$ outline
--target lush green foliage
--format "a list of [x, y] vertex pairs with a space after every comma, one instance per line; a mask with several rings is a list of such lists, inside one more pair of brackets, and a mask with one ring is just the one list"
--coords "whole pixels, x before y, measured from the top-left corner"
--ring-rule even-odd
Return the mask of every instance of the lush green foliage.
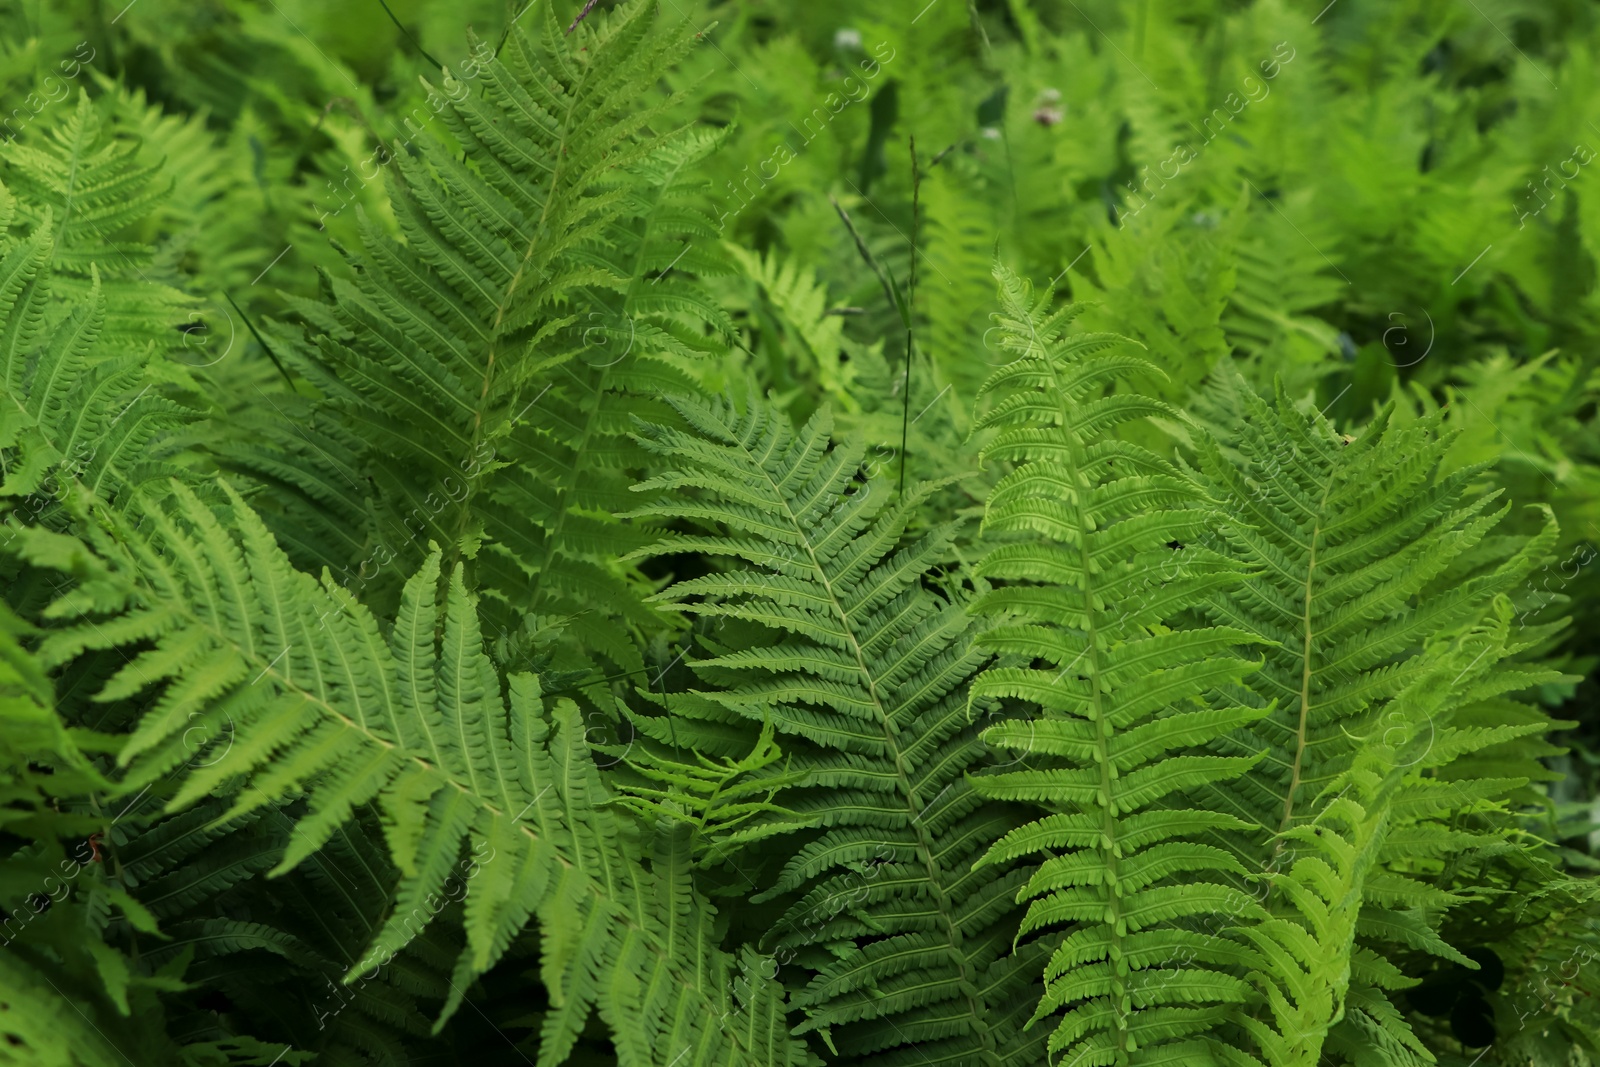
[[1590, 1067], [1600, 1063], [1600, 759], [1593, 715], [1600, 476], [1595, 152], [1600, 19], [1578, 3], [1059, 3], [1049, 0], [461, 3], [0, 4], [0, 555], [0, 1065], [180, 1064], [1067, 1065]]

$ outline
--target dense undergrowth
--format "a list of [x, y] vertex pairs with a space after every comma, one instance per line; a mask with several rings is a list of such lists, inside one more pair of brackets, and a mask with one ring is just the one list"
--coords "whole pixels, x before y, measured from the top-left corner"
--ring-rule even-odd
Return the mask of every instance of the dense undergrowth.
[[1593, 675], [1600, 635], [1600, 307], [1596, 296], [1599, 19], [1583, 4], [1005, 1], [468, 3], [17, 2], [0, 6], [0, 607], [0, 1064], [422, 1064], [1409, 1065], [1580, 1067], [1600, 1062], [1600, 858]]

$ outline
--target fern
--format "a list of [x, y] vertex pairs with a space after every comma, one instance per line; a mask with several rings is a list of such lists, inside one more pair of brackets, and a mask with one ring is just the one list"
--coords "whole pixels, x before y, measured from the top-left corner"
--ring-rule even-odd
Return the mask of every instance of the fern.
[[346, 989], [339, 983], [386, 917], [394, 877], [376, 828], [353, 823], [339, 830], [322, 849], [285, 877], [268, 882], [258, 877], [275, 864], [295, 832], [294, 818], [279, 809], [259, 809], [235, 820], [218, 819], [229, 803], [215, 797], [130, 836], [121, 857], [134, 892], [152, 903], [165, 939], [141, 948], [141, 957], [153, 966], [192, 956], [184, 978], [205, 993], [189, 1022], [194, 1031], [222, 1036], [237, 1017], [272, 1019], [290, 1047], [314, 1052], [322, 1062], [362, 1063], [368, 1054], [405, 1063], [407, 1043], [425, 1041], [431, 1029], [424, 1010], [449, 996], [449, 963], [460, 949], [436, 927], [426, 931], [388, 966]]
[[7, 215], [6, 230], [16, 220], [49, 241], [57, 291], [70, 302], [104, 300], [108, 315], [126, 331], [124, 341], [131, 347], [173, 348], [181, 338], [176, 329], [193, 309], [184, 294], [164, 283], [143, 230], [167, 193], [160, 162], [139, 162], [139, 143], [109, 138], [101, 117], [82, 90], [75, 107], [39, 147], [19, 141], [8, 143], [0, 155], [6, 165], [0, 174], [18, 197], [15, 219]]
[[1003, 867], [971, 870], [972, 861], [1016, 823], [1009, 811], [982, 807], [964, 778], [985, 756], [966, 715], [962, 689], [983, 659], [968, 648], [963, 610], [921, 587], [923, 576], [944, 558], [955, 529], [947, 523], [914, 540], [902, 541], [905, 527], [934, 486], [919, 487], [891, 506], [883, 481], [855, 482], [863, 456], [859, 446], [830, 445], [831, 417], [823, 410], [795, 432], [780, 413], [754, 399], [743, 414], [731, 403], [684, 401], [674, 404], [691, 429], [647, 428], [642, 440], [670, 466], [640, 490], [675, 493], [674, 503], [645, 509], [649, 516], [685, 518], [708, 532], [670, 536], [650, 554], [696, 552], [744, 565], [676, 583], [657, 597], [679, 609], [749, 627], [692, 667], [718, 687], [698, 694], [722, 714], [764, 723], [783, 737], [790, 771], [806, 781], [780, 794], [788, 809], [777, 829], [810, 829], [755, 900], [782, 897], [788, 906], [767, 936], [778, 960], [799, 959], [814, 973], [797, 1000], [807, 1018], [797, 1032], [820, 1031], [831, 1048], [879, 1063], [1028, 1063], [1040, 1060], [1039, 1043], [1018, 1032], [1030, 978], [1026, 968], [1004, 957], [1015, 923], [1009, 901], [1020, 879]]
[[803, 353], [806, 369], [780, 365], [769, 368], [768, 375], [780, 390], [786, 389], [794, 377], [815, 376], [815, 389], [832, 404], [846, 408], [860, 405], [862, 370], [858, 362], [866, 354], [846, 340], [842, 315], [830, 314], [828, 290], [809, 272], [772, 254], [764, 258], [735, 245], [729, 245], [729, 255], [751, 281], [756, 283], [770, 308], [765, 314], [755, 313], [760, 332], [777, 334], [782, 341], [768, 349], [776, 356], [787, 356], [785, 363], [792, 362], [794, 353]]
[[[58, 245], [51, 212], [47, 208], [24, 237], [0, 236], [0, 383], [0, 465], [5, 477], [0, 492], [32, 521], [55, 509], [51, 495], [72, 484], [82, 485], [91, 495], [109, 500], [132, 485], [179, 472], [163, 460], [163, 438], [187, 420], [188, 412], [164, 396], [159, 379], [170, 376], [149, 349], [141, 350], [140, 323], [123, 308], [110, 306], [107, 287], [94, 263], [86, 263], [87, 284], [57, 273]], [[17, 199], [0, 187], [0, 233], [21, 213]], [[117, 166], [108, 162], [97, 171], [105, 182]], [[135, 300], [149, 294], [148, 288], [132, 283]], [[88, 122], [92, 112], [80, 107], [78, 118]]]
[[1506, 963], [1505, 982], [1499, 1000], [1516, 1023], [1498, 1051], [1498, 1063], [1529, 1062], [1541, 1065], [1570, 1061], [1576, 1049], [1593, 1058], [1600, 1050], [1592, 1034], [1600, 997], [1593, 961], [1600, 952], [1600, 914], [1593, 879], [1560, 875], [1544, 878], [1536, 890], [1519, 893], [1514, 916], [1518, 928], [1497, 947]]
[[0, 785], [5, 797], [6, 854], [0, 856], [0, 990], [0, 1063], [46, 1067], [97, 1067], [128, 1063], [127, 1048], [187, 1067], [268, 1061], [271, 1055], [286, 1053], [283, 1062], [302, 1064], [308, 1057], [249, 1037], [196, 1034], [179, 1026], [179, 1012], [159, 998], [185, 988], [185, 959], [168, 957], [158, 967], [140, 960], [136, 936], [156, 933], [156, 916], [130, 893], [137, 881], [120, 867], [113, 841], [128, 807], [96, 765], [116, 741], [93, 731], [64, 729], [43, 661], [18, 643], [31, 630], [7, 609], [0, 609], [0, 710], [4, 755]]
[[[1489, 676], [1509, 637], [1510, 605], [1503, 601], [1494, 623], [1426, 653], [1426, 665], [1390, 703], [1379, 727], [1363, 738], [1348, 767], [1317, 796], [1316, 817], [1286, 827], [1277, 840], [1293, 847], [1296, 857], [1287, 872], [1268, 875], [1269, 885], [1287, 904], [1287, 911], [1239, 931], [1262, 955], [1250, 979], [1263, 987], [1273, 1026], [1248, 1017], [1243, 1021], [1267, 1064], [1321, 1064], [1325, 1045], [1359, 1061], [1365, 1048], [1388, 1046], [1401, 1062], [1425, 1062], [1430, 1055], [1380, 993], [1411, 984], [1379, 953], [1357, 942], [1358, 932], [1368, 938], [1386, 925], [1415, 932], [1417, 924], [1383, 908], [1399, 899], [1447, 905], [1452, 897], [1394, 874], [1389, 837], [1418, 829], [1418, 814], [1434, 808], [1437, 789], [1425, 774], [1450, 758], [1449, 750], [1463, 732], [1445, 726], [1450, 702]], [[1356, 1034], [1329, 1036], [1348, 1014]], [[1462, 963], [1473, 962], [1445, 948]]]
[[[670, 750], [658, 751], [645, 737], [637, 738], [623, 749], [621, 757], [638, 778], [630, 780], [619, 773], [612, 782], [620, 801], [647, 819], [687, 823], [692, 830], [691, 843], [699, 866], [714, 866], [730, 860], [733, 854], [760, 839], [791, 829], [784, 817], [793, 814], [772, 801], [778, 791], [805, 778], [805, 774], [784, 769], [766, 776], [761, 773], [783, 758], [768, 720], [745, 758], [716, 760], [692, 751], [693, 762], [676, 758]], [[675, 733], [677, 724], [667, 717], [668, 734]]]
[[559, 1063], [596, 1007], [632, 1062], [659, 1064], [690, 1048], [701, 1063], [789, 1063], [796, 1051], [782, 1032], [781, 992], [751, 976], [733, 993], [734, 961], [710, 945], [712, 911], [692, 893], [685, 844], [671, 835], [655, 842], [648, 867], [611, 813], [570, 700], [544, 715], [534, 676], [514, 675], [505, 694], [482, 648], [476, 608], [456, 569], [443, 607], [437, 601], [439, 551], [408, 581], [394, 628], [384, 635], [371, 615], [330, 579], [321, 585], [291, 569], [259, 519], [230, 492], [229, 532], [192, 492], [175, 485], [170, 498], [146, 504], [147, 537], [127, 529], [95, 536], [100, 559], [75, 540], [28, 529], [18, 547], [35, 565], [75, 568], [85, 581], [54, 610], [66, 618], [90, 616], [49, 635], [40, 650], [47, 662], [61, 662], [89, 649], [153, 642], [113, 676], [98, 697], [118, 700], [156, 685], [163, 692], [121, 750], [131, 785], [155, 780], [185, 760], [184, 732], [199, 726], [237, 738], [224, 758], [188, 773], [169, 806], [183, 806], [243, 774], [248, 780], [223, 817], [233, 818], [304, 793], [306, 810], [273, 873], [290, 870], [326, 843], [362, 803], [377, 802], [390, 855], [401, 876], [391, 912], [345, 980], [387, 963], [436, 915], [448, 882], [465, 882], [465, 941], [440, 1023], [528, 920], [540, 918], [544, 942], [543, 978], [556, 1007], [542, 1025], [543, 1062]]
[[1225, 1006], [1246, 999], [1246, 986], [1223, 969], [1240, 959], [1234, 946], [1187, 927], [1183, 920], [1247, 906], [1248, 897], [1195, 874], [1243, 871], [1236, 858], [1196, 839], [1207, 829], [1240, 825], [1228, 814], [1162, 806], [1163, 797], [1247, 772], [1254, 757], [1198, 755], [1192, 749], [1261, 715], [1248, 707], [1206, 700], [1210, 689], [1241, 678], [1249, 666], [1228, 652], [1250, 636], [1235, 628], [1169, 629], [1165, 622], [1240, 576], [1234, 564], [1194, 543], [1221, 518], [1193, 484], [1148, 451], [1108, 436], [1117, 424], [1170, 409], [1132, 393], [1101, 394], [1115, 378], [1154, 369], [1114, 335], [1065, 333], [1075, 307], [1050, 313], [1015, 276], [1000, 269], [1003, 344], [1018, 357], [990, 377], [985, 389], [999, 398], [977, 425], [998, 430], [983, 454], [1017, 463], [990, 494], [985, 529], [1027, 532], [1031, 538], [993, 547], [977, 566], [978, 575], [1002, 582], [974, 605], [994, 622], [980, 640], [1019, 664], [990, 667], [973, 683], [972, 696], [1026, 700], [1042, 710], [1027, 721], [989, 728], [984, 739], [1034, 760], [1025, 768], [979, 777], [974, 784], [986, 796], [1038, 803], [1053, 813], [1010, 833], [983, 858], [985, 863], [1046, 854], [1019, 896], [1032, 900], [1021, 930], [1027, 934], [1067, 921], [1078, 925], [1052, 949], [1036, 1019], [1065, 1010], [1050, 1040], [1051, 1051], [1085, 1063], [1200, 1062], [1210, 1056], [1204, 1034], [1222, 1019]]
[[[1281, 710], [1255, 726], [1252, 746], [1265, 748], [1270, 758], [1240, 784], [1239, 810], [1274, 832], [1306, 816], [1304, 795], [1315, 795], [1352, 754], [1346, 731], [1431, 666], [1419, 652], [1424, 638], [1475, 621], [1495, 595], [1513, 590], [1554, 542], [1554, 526], [1524, 545], [1487, 538], [1505, 511], [1486, 513], [1497, 494], [1466, 492], [1478, 470], [1468, 466], [1443, 475], [1438, 466], [1452, 439], [1437, 432], [1435, 419], [1393, 428], [1382, 417], [1358, 439], [1340, 438], [1322, 418], [1298, 413], [1281, 393], [1274, 410], [1234, 378], [1227, 394], [1253, 417], [1231, 427], [1240, 450], [1233, 464], [1208, 445], [1204, 464], [1233, 504], [1254, 520], [1251, 532], [1239, 534], [1239, 554], [1258, 562], [1262, 574], [1237, 593], [1218, 598], [1210, 611], [1218, 619], [1246, 625], [1278, 642], [1252, 684]], [[1511, 662], [1502, 669], [1503, 693], [1538, 685], [1543, 677]], [[1559, 622], [1525, 629], [1507, 654], [1536, 647], [1561, 628]]]
[[[1299, 413], [1281, 392], [1273, 408], [1234, 376], [1225, 379], [1228, 401], [1238, 413], [1225, 438], [1237, 452], [1237, 462], [1228, 462], [1215, 444], [1202, 444], [1204, 467], [1230, 505], [1251, 523], [1230, 529], [1234, 554], [1251, 562], [1259, 575], [1238, 589], [1217, 596], [1208, 611], [1216, 621], [1246, 627], [1273, 642], [1263, 669], [1251, 679], [1259, 704], [1277, 708], [1239, 738], [1239, 748], [1269, 753], [1254, 772], [1225, 790], [1234, 811], [1273, 834], [1315, 814], [1306, 806], [1342, 769], [1354, 746], [1343, 742], [1350, 725], [1405, 687], [1430, 662], [1419, 654], [1423, 638], [1473, 622], [1495, 595], [1511, 590], [1543, 552], [1553, 532], [1487, 573], [1439, 588], [1454, 561], [1480, 544], [1504, 512], [1488, 512], [1496, 494], [1466, 494], [1478, 470], [1469, 466], [1440, 476], [1437, 465], [1450, 443], [1431, 420], [1391, 429], [1381, 417], [1355, 440], [1342, 439], [1322, 417]], [[1548, 629], [1523, 636], [1525, 646], [1547, 637]]]
[[67, 0], [0, 11], [0, 523], [0, 1063], [407, 1067], [474, 1060], [631, 1067], [847, 1063], [1592, 1067], [1597, 1060], [1595, 726], [1585, 718], [1594, 658], [1596, 248], [1588, 115], [1600, 38], [1583, 5], [1104, 3], [655, 4], [642, 0], [321, 5], [210, 0], [184, 12]]
[[[1504, 696], [1560, 677], [1515, 663], [1514, 654], [1543, 643], [1560, 624], [1532, 628], [1479, 653], [1485, 659], [1457, 667], [1455, 679], [1440, 679], [1437, 657], [1426, 654], [1425, 641], [1476, 623], [1496, 596], [1514, 588], [1555, 540], [1553, 527], [1510, 557], [1462, 568], [1479, 547], [1505, 550], [1485, 537], [1504, 512], [1487, 512], [1495, 494], [1466, 495], [1477, 471], [1470, 466], [1441, 477], [1437, 465], [1452, 443], [1432, 419], [1392, 428], [1383, 414], [1354, 441], [1339, 437], [1320, 415], [1300, 413], [1282, 394], [1271, 408], [1234, 375], [1221, 382], [1236, 418], [1226, 439], [1238, 452], [1231, 463], [1215, 443], [1202, 443], [1204, 467], [1231, 507], [1251, 524], [1229, 530], [1233, 555], [1250, 561], [1257, 571], [1242, 587], [1217, 595], [1206, 611], [1215, 622], [1244, 627], [1271, 641], [1264, 667], [1250, 678], [1251, 703], [1276, 710], [1215, 746], [1224, 754], [1265, 753], [1252, 772], [1204, 794], [1209, 804], [1255, 825], [1255, 833], [1233, 836], [1230, 846], [1258, 864], [1281, 861], [1286, 843], [1303, 840], [1302, 828], [1322, 821], [1330, 792], [1369, 751], [1392, 732], [1406, 736], [1418, 685], [1431, 689], [1426, 746], [1410, 763], [1438, 770], [1439, 832], [1463, 810], [1506, 794], [1527, 780], [1506, 774], [1520, 738], [1540, 736], [1554, 725], [1542, 714], [1519, 714]], [[1363, 941], [1381, 953], [1405, 946], [1464, 961], [1436, 933], [1439, 914], [1456, 899], [1427, 889], [1426, 882], [1440, 857], [1487, 839], [1466, 834], [1419, 852], [1414, 835], [1396, 848], [1372, 843], [1388, 891], [1369, 902], [1361, 917]], [[1390, 1029], [1400, 1043], [1416, 1044], [1392, 1009], [1378, 1007], [1352, 1024]], [[1486, 750], [1491, 758], [1475, 766], [1463, 758]], [[1359, 832], [1348, 812], [1333, 817]], [[1432, 810], [1418, 798], [1417, 817]]]
[[[484, 594], [492, 625], [548, 669], [592, 682], [608, 670], [640, 671], [637, 642], [664, 624], [643, 602], [645, 582], [615, 559], [650, 538], [611, 517], [627, 507], [630, 416], [661, 412], [658, 396], [694, 388], [683, 361], [694, 354], [702, 324], [726, 321], [683, 277], [718, 266], [706, 243], [715, 230], [694, 192], [693, 167], [717, 140], [701, 131], [653, 132], [672, 100], [650, 100], [650, 84], [685, 46], [682, 34], [654, 27], [649, 5], [635, 3], [585, 20], [569, 39], [550, 4], [541, 4], [532, 36], [516, 29], [470, 87], [452, 78], [429, 92], [454, 145], [418, 130], [405, 145], [385, 146], [390, 194], [403, 242], [367, 222], [352, 278], [331, 281], [332, 307], [305, 310], [319, 331], [307, 373], [364, 452], [359, 472], [374, 485], [365, 557], [346, 561], [367, 598], [386, 606], [428, 539], [468, 566], [467, 582]], [[562, 644], [534, 649], [521, 624], [529, 614], [565, 623]], [[310, 506], [329, 481], [317, 465], [292, 480]], [[595, 685], [588, 695], [608, 703], [606, 686]]]

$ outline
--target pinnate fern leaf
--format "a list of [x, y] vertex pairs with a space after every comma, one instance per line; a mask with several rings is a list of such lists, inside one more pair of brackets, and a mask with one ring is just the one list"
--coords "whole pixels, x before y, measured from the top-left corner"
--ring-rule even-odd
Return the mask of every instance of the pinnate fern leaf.
[[818, 1030], [848, 1058], [886, 1064], [1039, 1063], [1042, 1043], [1020, 1031], [1032, 984], [1027, 968], [1006, 955], [1017, 922], [1011, 900], [1021, 880], [1006, 864], [973, 869], [973, 861], [1017, 821], [1007, 806], [983, 806], [964, 777], [987, 757], [966, 714], [965, 686], [985, 657], [970, 647], [966, 611], [922, 586], [924, 576], [944, 558], [955, 530], [948, 524], [911, 539], [905, 529], [935, 486], [917, 487], [898, 500], [885, 480], [860, 480], [862, 449], [830, 443], [831, 417], [823, 410], [795, 431], [781, 410], [753, 398], [742, 414], [733, 403], [675, 402], [689, 429], [645, 427], [641, 438], [668, 466], [640, 489], [672, 492], [671, 502], [645, 509], [650, 517], [686, 519], [706, 532], [673, 534], [650, 553], [696, 552], [733, 562], [730, 568], [678, 582], [657, 596], [680, 610], [730, 623], [714, 654], [692, 663], [702, 678], [718, 684], [694, 695], [751, 723], [769, 724], [783, 740], [788, 773], [805, 779], [779, 795], [786, 812], [761, 820], [781, 831], [814, 830], [782, 853], [782, 867], [756, 900], [781, 897], [788, 906], [768, 937], [779, 963], [800, 958], [814, 973], [797, 1001], [807, 1017], [799, 1032]]
[[1074, 308], [1050, 312], [1015, 275], [999, 269], [1002, 344], [1017, 357], [992, 375], [984, 390], [996, 399], [977, 426], [995, 431], [983, 455], [1015, 464], [992, 491], [985, 513], [985, 529], [1021, 535], [989, 550], [977, 567], [995, 586], [974, 605], [990, 624], [979, 640], [1007, 659], [975, 679], [972, 696], [1022, 700], [1040, 709], [1027, 720], [988, 728], [984, 740], [1022, 755], [1022, 767], [973, 779], [984, 796], [1033, 803], [1053, 813], [1010, 833], [984, 856], [985, 864], [1044, 854], [1019, 897], [1031, 901], [1021, 931], [1031, 933], [1071, 923], [1070, 933], [1052, 936], [1053, 947], [1035, 1020], [1061, 1012], [1049, 1048], [1070, 1063], [1209, 1063], [1214, 1048], [1206, 1036], [1250, 990], [1232, 971], [1243, 958], [1236, 944], [1193, 928], [1207, 914], [1249, 914], [1255, 901], [1217, 878], [1244, 870], [1234, 856], [1200, 839], [1206, 832], [1241, 825], [1231, 814], [1185, 808], [1183, 793], [1249, 771], [1252, 756], [1203, 754], [1202, 745], [1261, 716], [1261, 711], [1213, 697], [1215, 689], [1242, 679], [1251, 665], [1234, 651], [1252, 637], [1236, 627], [1170, 628], [1169, 623], [1239, 577], [1236, 565], [1197, 544], [1202, 533], [1225, 519], [1194, 482], [1147, 450], [1111, 435], [1117, 425], [1170, 408], [1134, 393], [1111, 390], [1118, 379], [1154, 370], [1115, 335], [1067, 333]]
[[543, 1023], [542, 1062], [561, 1063], [593, 1010], [608, 1022], [625, 1063], [664, 1064], [692, 1052], [691, 1063], [796, 1063], [800, 1047], [784, 1032], [782, 991], [752, 972], [736, 983], [736, 961], [715, 948], [714, 911], [695, 893], [676, 846], [643, 844], [607, 802], [574, 705], [563, 700], [547, 711], [533, 675], [512, 675], [505, 687], [484, 652], [475, 603], [456, 569], [439, 604], [439, 550], [407, 584], [396, 621], [387, 629], [329, 577], [320, 583], [291, 568], [260, 520], [234, 493], [220, 517], [187, 488], [175, 484], [165, 498], [144, 500], [142, 527], [93, 533], [94, 547], [42, 530], [23, 531], [17, 547], [33, 565], [75, 568], [83, 580], [52, 611], [67, 622], [41, 643], [44, 662], [59, 663], [92, 649], [147, 643], [102, 689], [104, 701], [149, 692], [151, 706], [120, 755], [130, 786], [160, 778], [188, 757], [182, 735], [200, 725], [231, 747], [214, 762], [190, 771], [168, 806], [178, 808], [242, 779], [224, 819], [299, 799], [306, 809], [274, 872], [286, 872], [328, 842], [358, 806], [375, 804], [399, 879], [393, 909], [346, 980], [387, 962], [453, 899], [463, 902], [466, 942], [455, 967], [445, 1017], [530, 920], [541, 924], [544, 981], [556, 1006]]

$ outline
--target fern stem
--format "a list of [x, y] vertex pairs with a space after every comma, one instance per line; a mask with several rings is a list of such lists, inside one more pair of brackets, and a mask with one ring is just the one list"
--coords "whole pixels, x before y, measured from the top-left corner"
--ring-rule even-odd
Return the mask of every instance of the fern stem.
[[909, 406], [911, 401], [912, 381], [911, 377], [914, 346], [913, 327], [917, 278], [918, 230], [920, 215], [920, 176], [913, 134], [909, 140], [913, 188], [909, 275], [908, 280], [905, 355], [905, 392], [903, 398], [901, 456], [898, 491], [899, 496], [903, 499], [905, 478], [909, 460], [908, 450]]
[[437, 70], [444, 70], [444, 65], [428, 53], [414, 36], [401, 23], [390, 8], [385, 0], [378, 0], [386, 14], [397, 30], [417, 51], [424, 58]]
[[1120, 825], [1113, 809], [1112, 755], [1109, 749], [1110, 725], [1106, 722], [1103, 695], [1103, 672], [1096, 619], [1098, 611], [1090, 588], [1093, 569], [1091, 530], [1086, 520], [1086, 503], [1091, 491], [1082, 471], [1085, 460], [1078, 435], [1066, 429], [1079, 419], [1075, 403], [1061, 382], [1056, 361], [1045, 358], [1053, 387], [1060, 400], [1063, 420], [1061, 436], [1077, 506], [1072, 507], [1083, 577], [1080, 584], [1083, 602], [1088, 682], [1095, 732], [1096, 757], [1100, 772], [1101, 839], [1095, 845], [1106, 873], [1107, 926], [1113, 942], [1110, 954], [1112, 973], [1111, 1003], [1115, 1021], [1115, 1048], [1119, 1066], [1127, 1062], [1131, 1022], [1125, 1005], [1128, 995], [1128, 956], [1123, 950], [1123, 917], [1118, 884], [1119, 864], [1117, 832]]
[[1304, 590], [1303, 617], [1302, 679], [1295, 751], [1285, 802], [1283, 815], [1278, 828], [1279, 834], [1287, 829], [1292, 821], [1296, 793], [1300, 784], [1304, 755], [1307, 744], [1312, 670], [1312, 648], [1313, 634], [1311, 613], [1318, 538], [1321, 534], [1323, 513], [1334, 480], [1331, 474], [1325, 484], [1309, 540], [1309, 551]]
[[568, 26], [565, 31], [565, 35], [570, 36], [576, 29], [581, 22], [588, 16], [598, 3], [598, 0], [587, 0], [584, 6], [578, 14]]
[[289, 386], [292, 392], [298, 393], [295, 383], [278, 356], [258, 330], [251, 319], [235, 301], [229, 293], [224, 292], [224, 296], [232, 307], [239, 313], [249, 332], [261, 347]]

